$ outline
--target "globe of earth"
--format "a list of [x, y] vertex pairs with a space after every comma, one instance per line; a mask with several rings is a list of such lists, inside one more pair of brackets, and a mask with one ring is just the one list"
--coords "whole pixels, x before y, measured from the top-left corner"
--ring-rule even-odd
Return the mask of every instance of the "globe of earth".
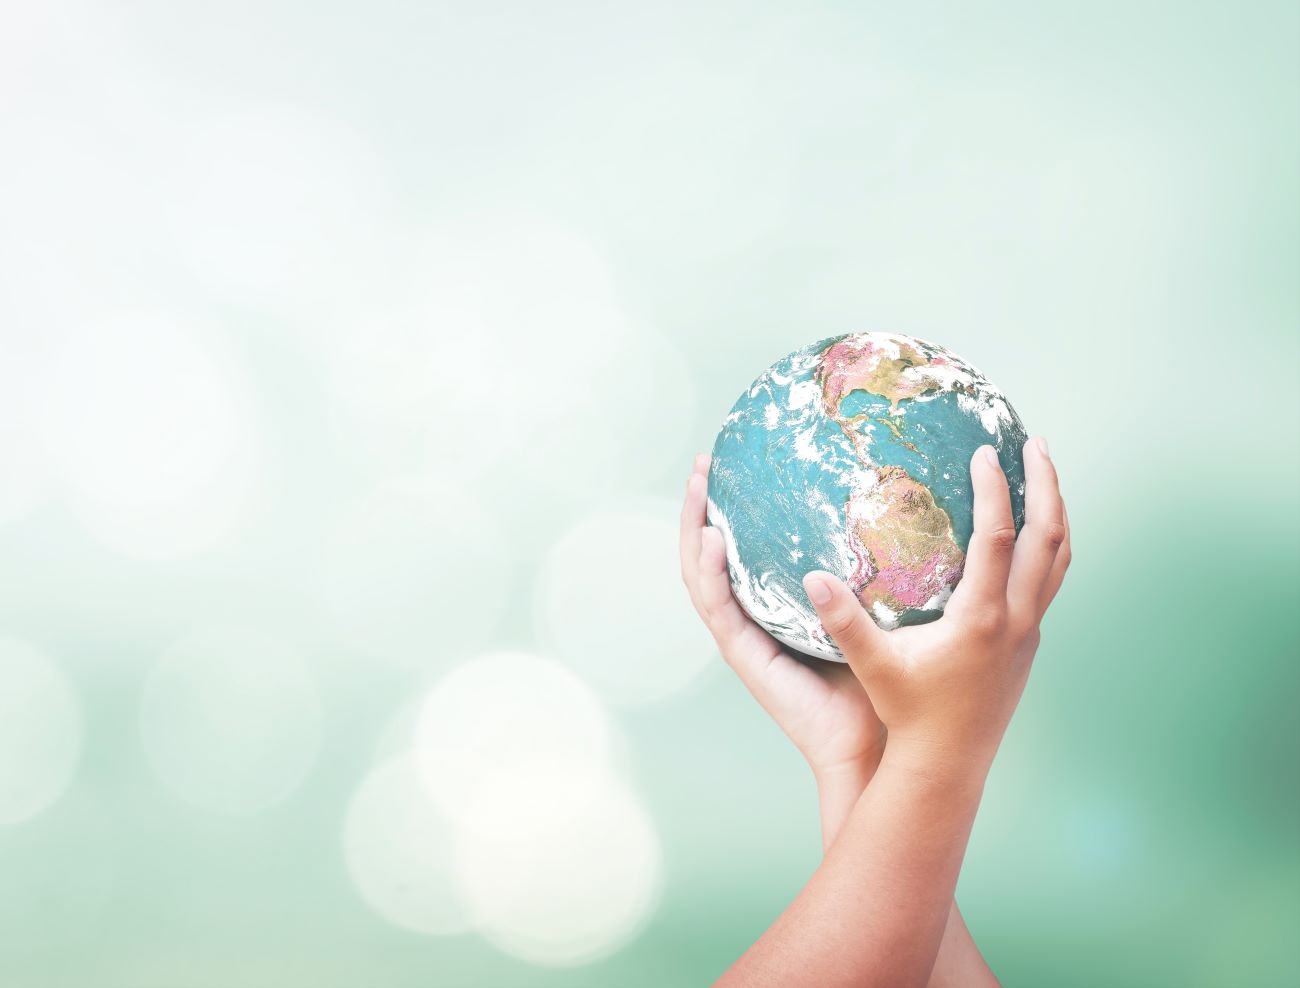
[[1016, 529], [1024, 523], [1024, 426], [1003, 393], [967, 361], [942, 346], [898, 333], [859, 333], [829, 338], [797, 350], [768, 368], [741, 396], [726, 417], [714, 445], [708, 485], [707, 521], [724, 535], [731, 588], [740, 605], [761, 626], [788, 647], [811, 656], [842, 661], [842, 655], [824, 630], [801, 585], [809, 571], [826, 570], [844, 579], [879, 626], [889, 629], [938, 619], [961, 576], [974, 519], [968, 462], [979, 445], [993, 445], [1008, 479]]

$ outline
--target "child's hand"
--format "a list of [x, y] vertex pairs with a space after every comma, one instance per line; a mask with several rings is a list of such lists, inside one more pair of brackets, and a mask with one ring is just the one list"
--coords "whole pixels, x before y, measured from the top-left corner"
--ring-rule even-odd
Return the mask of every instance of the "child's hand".
[[1028, 442], [1024, 450], [1027, 483], [1025, 524], [1017, 539], [1013, 524], [1007, 482], [990, 447], [981, 447], [970, 461], [974, 499], [974, 530], [968, 549], [963, 576], [940, 621], [887, 633], [876, 625], [850, 590], [831, 574], [809, 573], [803, 583], [826, 629], [864, 685], [889, 733], [890, 758], [901, 745], [930, 757], [991, 760], [1021, 695], [1039, 639], [1039, 622], [1060, 587], [1070, 560], [1069, 530], [1053, 464], [1041, 439]]
[[719, 532], [703, 527], [707, 457], [701, 457], [689, 483], [682, 528], [683, 577], [726, 658], [817, 769], [847, 752], [878, 751], [887, 725], [888, 745], [847, 803], [842, 793], [855, 788], [844, 781], [820, 786], [827, 856], [794, 902], [720, 980], [719, 984], [998, 984], [963, 925], [952, 896], [989, 765], [1023, 688], [1039, 637], [1038, 624], [1062, 582], [1070, 558], [1068, 524], [1053, 467], [1040, 440], [1026, 444], [1027, 519], [1017, 539], [1006, 480], [987, 446], [976, 452], [971, 465], [975, 523], [962, 579], [939, 622], [884, 633], [844, 584], [828, 573], [809, 574], [804, 583], [818, 614], [872, 700], [843, 682], [843, 666], [797, 661], [747, 618], [731, 596]]
[[855, 799], [879, 761], [884, 742], [883, 728], [862, 685], [846, 665], [809, 658], [795, 658], [747, 616], [734, 599], [727, 574], [723, 539], [719, 530], [705, 525], [706, 491], [710, 456], [699, 454], [688, 482], [680, 530], [682, 577], [695, 608], [712, 633], [725, 660], [803, 754], [822, 785], [846, 781], [850, 799]]

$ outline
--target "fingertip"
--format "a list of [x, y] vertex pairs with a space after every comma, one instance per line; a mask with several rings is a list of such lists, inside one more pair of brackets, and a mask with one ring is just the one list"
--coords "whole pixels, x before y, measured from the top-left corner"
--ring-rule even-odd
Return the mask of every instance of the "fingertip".
[[710, 454], [700, 452], [696, 454], [693, 465], [693, 469], [696, 474], [707, 474], [711, 463], [711, 458]]
[[1036, 489], [1038, 498], [1055, 496], [1059, 497], [1059, 476], [1054, 462], [1049, 454], [1046, 439], [1041, 436], [1034, 436], [1026, 442], [1023, 451], [1027, 478], [1031, 489]]
[[823, 571], [812, 571], [804, 576], [802, 583], [811, 603], [816, 607], [822, 607], [830, 603], [833, 597], [835, 578], [830, 574]]
[[978, 447], [972, 457], [971, 464], [972, 471], [982, 468], [990, 468], [998, 473], [1002, 472], [1001, 465], [995, 448], [991, 445], [986, 444]]

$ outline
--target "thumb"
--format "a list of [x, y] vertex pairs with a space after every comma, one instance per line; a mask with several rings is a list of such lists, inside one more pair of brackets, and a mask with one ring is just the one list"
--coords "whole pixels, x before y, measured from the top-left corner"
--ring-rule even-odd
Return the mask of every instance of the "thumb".
[[870, 677], [889, 653], [890, 647], [887, 635], [873, 620], [857, 598], [840, 579], [825, 571], [813, 571], [805, 576], [803, 582], [804, 588], [826, 631], [843, 653], [860, 680]]

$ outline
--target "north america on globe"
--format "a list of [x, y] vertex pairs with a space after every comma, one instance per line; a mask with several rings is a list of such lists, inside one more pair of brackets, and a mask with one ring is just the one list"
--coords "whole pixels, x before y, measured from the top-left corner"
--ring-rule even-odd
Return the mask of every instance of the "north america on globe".
[[814, 657], [843, 660], [805, 595], [801, 578], [815, 569], [841, 576], [880, 626], [889, 629], [938, 619], [961, 576], [974, 520], [968, 461], [980, 445], [993, 445], [1008, 479], [1017, 531], [1024, 518], [1023, 424], [1001, 391], [967, 361], [938, 344], [894, 333], [859, 333], [829, 338], [796, 351], [765, 370], [735, 403], [716, 437], [709, 476], [707, 520], [724, 534], [731, 587], [739, 603], [756, 622], [786, 646]]

